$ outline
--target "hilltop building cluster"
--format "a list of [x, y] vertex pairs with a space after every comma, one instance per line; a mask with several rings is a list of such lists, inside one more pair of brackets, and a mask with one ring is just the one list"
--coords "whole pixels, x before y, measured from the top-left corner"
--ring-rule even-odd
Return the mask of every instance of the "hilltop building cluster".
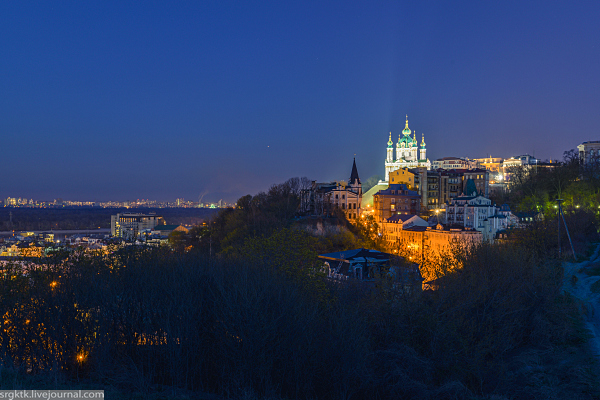
[[[395, 143], [392, 139], [392, 133], [389, 134], [384, 162], [384, 179], [363, 194], [361, 190], [356, 161], [353, 162], [350, 180], [321, 183], [313, 182], [312, 187], [302, 193], [301, 212], [305, 215], [322, 216], [333, 215], [335, 209], [343, 211], [349, 220], [359, 222], [365, 218], [371, 218], [378, 224], [381, 236], [388, 242], [390, 252], [402, 245], [415, 250], [438, 252], [456, 241], [469, 242], [493, 241], [503, 236], [503, 232], [510, 227], [522, 227], [536, 219], [534, 215], [523, 216], [512, 212], [508, 206], [492, 204], [490, 197], [494, 192], [510, 190], [512, 174], [515, 167], [534, 168], [553, 168], [557, 163], [540, 160], [528, 154], [507, 158], [489, 157], [471, 159], [464, 157], [446, 157], [431, 161], [427, 158], [427, 149], [423, 133], [419, 143], [416, 133], [409, 128], [408, 116], [406, 116], [405, 126]], [[600, 141], [584, 143], [578, 147], [582, 161], [600, 158]]]

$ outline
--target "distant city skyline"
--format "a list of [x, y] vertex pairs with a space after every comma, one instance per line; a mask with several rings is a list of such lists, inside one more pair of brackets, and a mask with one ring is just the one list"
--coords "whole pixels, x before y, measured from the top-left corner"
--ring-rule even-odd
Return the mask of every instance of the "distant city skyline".
[[177, 207], [188, 208], [192, 207], [213, 208], [221, 208], [234, 206], [234, 203], [224, 201], [220, 199], [216, 201], [195, 201], [181, 198], [173, 199], [166, 201], [160, 201], [149, 199], [141, 199], [120, 201], [118, 200], [94, 201], [67, 199], [58, 198], [50, 200], [16, 197], [7, 197], [0, 200], [0, 205], [4, 207], [31, 207], [35, 208], [42, 207], [92, 207], [115, 208], [170, 208]]
[[562, 153], [586, 141], [599, 139], [600, 63], [600, 2], [412, 2], [383, 4], [319, 2], [285, 3], [272, 2], [248, 3], [198, 2], [178, 4], [105, 1], [46, 3], [8, 2], [0, 3], [0, 73], [2, 80], [0, 103], [0, 130], [3, 140], [1, 198], [12, 196], [51, 200], [58, 197], [84, 201], [185, 198], [196, 202], [203, 193], [207, 200], [233, 202], [244, 194], [254, 194], [296, 176], [322, 181], [348, 179], [354, 154], [361, 179], [383, 174], [389, 131], [395, 143], [404, 126], [406, 114], [418, 140], [425, 133], [429, 160], [451, 156], [477, 158], [490, 156], [506, 158], [527, 153], [542, 159], [562, 159]]

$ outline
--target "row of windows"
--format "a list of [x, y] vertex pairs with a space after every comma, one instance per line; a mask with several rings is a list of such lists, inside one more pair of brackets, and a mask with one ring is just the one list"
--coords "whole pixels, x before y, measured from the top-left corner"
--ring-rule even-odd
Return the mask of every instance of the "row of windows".
[[[353, 203], [349, 204], [348, 210], [349, 209], [356, 209], [356, 203]], [[342, 203], [342, 209], [345, 209], [346, 208], [344, 203]]]
[[[396, 211], [396, 205], [392, 204], [390, 207], [391, 212], [392, 211]], [[404, 206], [404, 210], [409, 210], [409, 206], [405, 205], [407, 206]], [[398, 206], [397, 210], [402, 210], [402, 206]]]
[[[592, 150], [589, 150], [589, 154], [590, 156], [594, 156], [594, 151], [595, 153], [594, 149], [590, 149]], [[600, 155], [600, 149], [598, 149], [596, 153], [599, 157]], [[582, 157], [584, 152], [579, 152], [582, 153]]]
[[395, 191], [397, 190], [391, 190], [391, 194], [394, 195], [396, 194], [401, 195], [407, 195], [409, 194], [408, 191], [401, 190]]

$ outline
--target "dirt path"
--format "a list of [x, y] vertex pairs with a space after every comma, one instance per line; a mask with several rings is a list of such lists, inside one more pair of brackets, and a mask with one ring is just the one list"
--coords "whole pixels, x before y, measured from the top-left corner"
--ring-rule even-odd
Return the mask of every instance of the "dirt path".
[[586, 261], [578, 263], [564, 263], [563, 289], [570, 293], [575, 297], [581, 300], [587, 309], [586, 316], [586, 323], [589, 330], [593, 337], [590, 341], [590, 347], [597, 357], [600, 357], [600, 293], [595, 293], [591, 291], [590, 287], [600, 279], [599, 275], [588, 275], [585, 271], [595, 267], [600, 271], [600, 245], [597, 245], [596, 249], [592, 256]]

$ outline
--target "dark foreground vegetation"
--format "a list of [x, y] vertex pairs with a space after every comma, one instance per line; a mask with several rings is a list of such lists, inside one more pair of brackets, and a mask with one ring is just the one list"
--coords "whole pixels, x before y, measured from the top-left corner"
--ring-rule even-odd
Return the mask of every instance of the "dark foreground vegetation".
[[[330, 220], [299, 219], [296, 215], [301, 180], [291, 180], [258, 195], [241, 198], [236, 210], [223, 210], [208, 227], [193, 228], [189, 236], [172, 237], [172, 248], [127, 247], [103, 256], [56, 253], [29, 271], [18, 265], [7, 266], [0, 278], [0, 382], [3, 388], [104, 388], [112, 398], [375, 399], [600, 399], [596, 364], [586, 345], [588, 334], [581, 319], [581, 305], [561, 289], [562, 269], [556, 257], [556, 226], [548, 219], [515, 234], [506, 243], [454, 249], [433, 267], [440, 273], [436, 291], [399, 292], [387, 279], [373, 284], [327, 282], [315, 260], [318, 253], [360, 247], [378, 248], [382, 245], [377, 236], [370, 235], [370, 227], [349, 225], [342, 215]], [[585, 231], [597, 219], [593, 212], [584, 218], [567, 212], [566, 219], [579, 249], [588, 249]], [[576, 225], [576, 217], [586, 223]]]
[[270, 237], [247, 247], [254, 250], [258, 244], [272, 251], [277, 243], [291, 243], [276, 254], [258, 254], [214, 260], [192, 252], [178, 254], [155, 250], [130, 249], [105, 257], [75, 259], [65, 264], [49, 262], [26, 275], [16, 268], [6, 270], [2, 278], [0, 352], [4, 388], [35, 386], [50, 388], [100, 387], [124, 398], [166, 392], [169, 397], [215, 393], [236, 398], [416, 398], [486, 398], [493, 393], [508, 398], [597, 398], [599, 393], [591, 359], [581, 350], [586, 337], [575, 301], [560, 291], [561, 270], [556, 262], [545, 262], [523, 247], [482, 246], [457, 255], [464, 263], [459, 273], [447, 275], [437, 291], [409, 294], [398, 292], [384, 282], [375, 287], [327, 284], [313, 269], [312, 251], [303, 246], [313, 238], [298, 230], [280, 230]]

